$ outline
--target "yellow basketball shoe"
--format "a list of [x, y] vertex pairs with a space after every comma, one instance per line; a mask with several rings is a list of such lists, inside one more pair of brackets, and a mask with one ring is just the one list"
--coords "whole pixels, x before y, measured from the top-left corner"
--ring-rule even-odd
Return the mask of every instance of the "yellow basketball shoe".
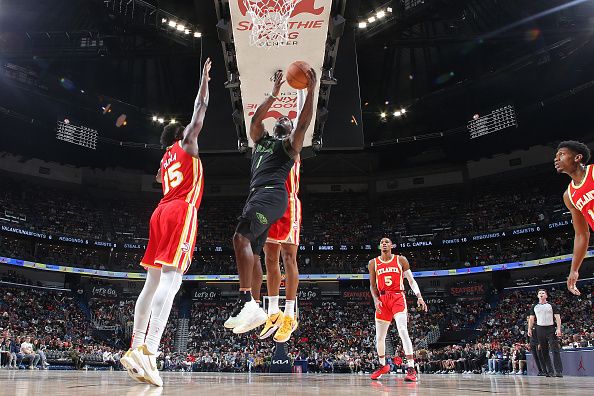
[[278, 311], [280, 312], [273, 314], [269, 315], [264, 327], [259, 335], [259, 339], [263, 339], [267, 338], [276, 332], [282, 325], [284, 316], [282, 312]]
[[132, 353], [133, 349], [130, 348], [120, 359], [120, 362], [125, 369], [130, 377], [136, 381], [143, 383], [148, 383], [144, 378], [144, 371], [132, 358]]
[[145, 344], [134, 349], [131, 353], [131, 357], [144, 371], [144, 380], [154, 385], [161, 387], [163, 386], [163, 382], [159, 374], [158, 367], [157, 369], [156, 358], [161, 353], [153, 354], [149, 352]]
[[298, 322], [294, 318], [284, 315], [283, 320], [281, 327], [276, 331], [274, 337], [274, 341], [281, 343], [288, 341], [292, 333], [296, 330], [298, 326]]

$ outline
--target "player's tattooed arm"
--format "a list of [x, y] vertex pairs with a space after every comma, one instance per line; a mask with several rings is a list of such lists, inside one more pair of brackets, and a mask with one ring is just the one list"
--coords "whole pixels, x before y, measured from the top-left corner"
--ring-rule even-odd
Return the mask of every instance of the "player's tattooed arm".
[[263, 121], [266, 117], [271, 106], [280, 94], [280, 90], [285, 81], [283, 78], [283, 74], [282, 70], [277, 70], [274, 75], [273, 78], [274, 85], [271, 94], [267, 96], [265, 100], [259, 105], [251, 119], [250, 126], [250, 137], [253, 142], [258, 142], [266, 133], [263, 123]]
[[314, 108], [314, 95], [317, 84], [317, 77], [314, 70], [310, 69], [307, 74], [308, 78], [307, 95], [298, 119], [296, 127], [290, 135], [284, 141], [286, 151], [293, 157], [296, 157], [301, 152], [305, 135], [312, 121]]

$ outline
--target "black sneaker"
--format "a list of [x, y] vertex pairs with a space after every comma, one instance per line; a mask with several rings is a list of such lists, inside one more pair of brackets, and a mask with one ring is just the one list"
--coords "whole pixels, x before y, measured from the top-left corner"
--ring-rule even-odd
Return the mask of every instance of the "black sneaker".
[[564, 377], [563, 376], [561, 373], [557, 373], [553, 376], [560, 378]]
[[545, 375], [547, 376], [545, 377], [553, 377], [553, 374], [547, 372]]
[[536, 375], [541, 376], [546, 376], [546, 373], [541, 371]]

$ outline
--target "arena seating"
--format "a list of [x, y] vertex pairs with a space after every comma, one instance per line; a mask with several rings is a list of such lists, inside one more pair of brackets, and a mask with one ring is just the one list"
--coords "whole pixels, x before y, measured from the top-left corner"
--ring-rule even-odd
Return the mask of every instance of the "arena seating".
[[[445, 373], [484, 370], [489, 358], [497, 359], [496, 372], [511, 372], [512, 361], [529, 349], [525, 332], [527, 308], [535, 301], [535, 290], [522, 290], [465, 298], [429, 300], [429, 313], [418, 312], [413, 301], [409, 301], [409, 329], [413, 343], [417, 348], [417, 360], [422, 371]], [[117, 359], [126, 347], [125, 335], [121, 332], [108, 339], [93, 330], [96, 323], [83, 311], [89, 308], [94, 319], [106, 325], [115, 321], [132, 323], [134, 299], [124, 296], [117, 298], [88, 297], [84, 294], [42, 289], [25, 284], [26, 279], [11, 276], [10, 280], [23, 282], [22, 287], [1, 285], [4, 292], [0, 297], [0, 347], [7, 337], [20, 344], [26, 335], [37, 340], [50, 365], [61, 368], [70, 367], [79, 368], [90, 365], [100, 368], [117, 367]], [[322, 296], [319, 300], [300, 302], [300, 328], [288, 344], [291, 358], [307, 360], [310, 371], [329, 372], [369, 372], [378, 365], [374, 350], [373, 308], [371, 301]], [[174, 348], [179, 313], [176, 303], [163, 339], [162, 367], [172, 370], [220, 371], [265, 371], [269, 365], [273, 344], [270, 340], [259, 341], [255, 334], [236, 336], [222, 326], [234, 301], [220, 297], [214, 300], [198, 300], [193, 302], [190, 314], [188, 352], [180, 355]], [[594, 346], [594, 329], [592, 299], [594, 283], [582, 285], [582, 298], [570, 297], [563, 287], [550, 288], [550, 299], [561, 307], [563, 326], [562, 345], [566, 348]], [[455, 345], [439, 346], [425, 345], [427, 332], [436, 329], [443, 331], [472, 330], [477, 338], [463, 347]], [[404, 357], [395, 327], [388, 335], [388, 353]], [[399, 366], [391, 361], [396, 371]], [[118, 314], [114, 318], [114, 307]]]

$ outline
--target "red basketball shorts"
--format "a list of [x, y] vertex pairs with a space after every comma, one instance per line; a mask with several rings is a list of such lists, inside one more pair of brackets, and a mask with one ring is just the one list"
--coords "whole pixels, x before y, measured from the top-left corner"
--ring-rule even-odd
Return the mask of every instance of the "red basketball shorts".
[[300, 238], [301, 216], [301, 203], [299, 199], [296, 195], [289, 195], [287, 208], [283, 216], [271, 225], [268, 235], [267, 242], [276, 243], [282, 243], [299, 245]]
[[186, 273], [191, 263], [197, 235], [197, 209], [183, 200], [174, 200], [157, 206], [150, 219], [149, 240], [144, 257], [141, 262], [142, 267], [149, 267], [160, 268], [165, 265], [175, 267]]
[[407, 308], [406, 299], [404, 292], [386, 292], [386, 294], [380, 295], [379, 298], [382, 304], [380, 308], [376, 310], [375, 318], [378, 320], [387, 322], [391, 323], [395, 315], [399, 313], [406, 312]]

